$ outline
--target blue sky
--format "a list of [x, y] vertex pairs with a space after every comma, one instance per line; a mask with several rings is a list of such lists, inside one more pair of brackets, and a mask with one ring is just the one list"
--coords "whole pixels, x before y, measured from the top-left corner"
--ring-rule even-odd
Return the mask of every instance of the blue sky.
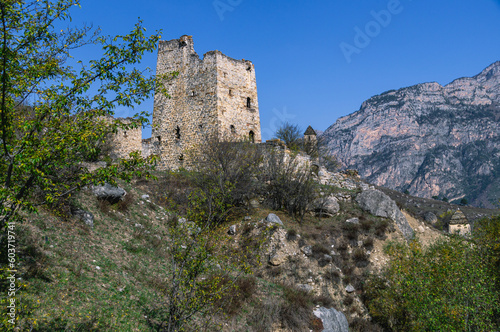
[[[193, 36], [196, 51], [200, 55], [216, 49], [233, 58], [250, 60], [255, 63], [263, 139], [269, 139], [282, 121], [296, 123], [304, 130], [310, 124], [316, 129], [324, 130], [339, 118], [358, 110], [364, 100], [388, 90], [431, 81], [446, 84], [457, 78], [475, 75], [493, 62], [500, 60], [500, 0], [355, 0], [306, 1], [292, 0], [258, 1], [253, 0], [83, 0], [81, 9], [74, 9], [72, 24], [89, 23], [102, 28], [104, 35], [127, 34], [140, 16], [149, 32], [162, 30], [163, 40], [175, 39], [185, 34]], [[154, 69], [156, 64], [156, 53], [144, 58], [144, 65]], [[151, 99], [137, 109], [152, 111], [153, 104]], [[119, 108], [117, 116], [129, 116], [136, 112]], [[149, 137], [151, 131], [145, 130], [143, 137]], [[92, 56], [81, 51], [77, 56]]]

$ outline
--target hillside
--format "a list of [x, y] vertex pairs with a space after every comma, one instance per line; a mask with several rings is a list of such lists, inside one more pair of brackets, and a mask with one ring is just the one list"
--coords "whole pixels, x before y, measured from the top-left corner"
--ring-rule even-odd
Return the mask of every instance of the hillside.
[[369, 182], [403, 192], [407, 190], [411, 195], [428, 198], [435, 196], [457, 202], [464, 198], [471, 204], [478, 207], [497, 207], [500, 194], [500, 62], [495, 62], [473, 78], [460, 78], [444, 86], [437, 83], [426, 83], [396, 90], [392, 90], [373, 97], [364, 102], [358, 111], [338, 120], [325, 131], [323, 137], [330, 151], [348, 168], [358, 169], [360, 175]]
[[[119, 183], [127, 192], [120, 201], [112, 203], [97, 198], [91, 189], [83, 191], [73, 201], [72, 216], [61, 217], [44, 208], [38, 215], [24, 215], [25, 222], [17, 227], [21, 263], [18, 268], [20, 278], [18, 325], [22, 330], [43, 331], [138, 331], [158, 330], [157, 323], [168, 297], [166, 292], [172, 284], [171, 255], [188, 246], [194, 233], [190, 221], [186, 221], [187, 193], [190, 189], [189, 174], [157, 172], [158, 181], [139, 179], [129, 184]], [[237, 279], [237, 288], [224, 291], [218, 303], [222, 310], [213, 312], [208, 331], [320, 331], [326, 326], [311, 313], [333, 307], [346, 317], [351, 331], [383, 331], [381, 327], [372, 321], [366, 303], [366, 282], [371, 273], [377, 273], [385, 267], [390, 258], [384, 248], [393, 241], [406, 241], [400, 223], [388, 217], [378, 217], [365, 210], [359, 200], [362, 193], [375, 192], [372, 187], [354, 176], [320, 170], [315, 179], [335, 203], [327, 216], [320, 217], [309, 212], [301, 222], [282, 211], [269, 210], [261, 200], [252, 202], [250, 207], [234, 209], [226, 222], [212, 232], [216, 245], [213, 254], [227, 256], [224, 265], [216, 268], [221, 274], [235, 263], [244, 263], [248, 269]], [[428, 245], [445, 235], [417, 216], [430, 209], [445, 220], [447, 211], [459, 207], [444, 203], [434, 204], [431, 199], [430, 205], [423, 202], [404, 213], [403, 221], [411, 226], [423, 244]], [[415, 201], [410, 195], [394, 196], [399, 207]], [[188, 332], [200, 329], [201, 321], [195, 319], [187, 327]], [[90, 212], [93, 216], [92, 227], [82, 217], [81, 210]], [[498, 214], [498, 210], [483, 210], [482, 216]], [[172, 233], [173, 228], [181, 231]]]

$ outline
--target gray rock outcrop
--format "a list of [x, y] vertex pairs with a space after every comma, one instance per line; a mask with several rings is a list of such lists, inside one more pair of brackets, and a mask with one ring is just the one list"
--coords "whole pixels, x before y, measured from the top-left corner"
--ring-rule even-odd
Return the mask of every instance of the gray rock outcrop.
[[376, 216], [388, 218], [394, 221], [407, 240], [413, 236], [414, 232], [405, 217], [399, 209], [395, 202], [385, 194], [377, 190], [365, 190], [356, 197], [356, 200], [362, 209]]
[[283, 222], [280, 219], [276, 214], [271, 213], [265, 218], [265, 222], [266, 221], [270, 223], [273, 223], [278, 224], [282, 226], [283, 226]]
[[94, 217], [92, 213], [88, 211], [81, 209], [75, 208], [77, 209], [72, 209], [71, 213], [74, 216], [78, 219], [82, 221], [88, 226], [91, 228], [95, 227], [94, 226]]
[[452, 202], [466, 197], [471, 206], [494, 208], [500, 197], [496, 188], [500, 187], [500, 178], [497, 173], [500, 167], [500, 61], [491, 65], [474, 77], [460, 78], [444, 86], [434, 82], [421, 84], [382, 93], [363, 102], [359, 110], [338, 120], [326, 130], [320, 138], [325, 141], [330, 151], [347, 168], [357, 169], [361, 177], [371, 183], [403, 192], [407, 190], [411, 195], [428, 198], [433, 196], [446, 197]]
[[313, 203], [313, 209], [317, 216], [324, 217], [331, 217], [338, 213], [340, 209], [339, 202], [338, 204], [338, 199], [333, 195], [329, 195], [331, 196], [317, 198]]
[[436, 215], [432, 212], [426, 212], [424, 215], [424, 220], [429, 223], [434, 224], [438, 221], [438, 219]]
[[116, 203], [120, 200], [126, 195], [126, 191], [122, 188], [117, 186], [113, 186], [108, 183], [106, 183], [103, 185], [93, 186], [92, 189], [93, 194], [99, 199], [102, 200], [106, 200], [110, 202], [111, 203]]
[[348, 332], [349, 328], [347, 319], [344, 314], [332, 308], [320, 307], [313, 311], [313, 314], [321, 320], [323, 325], [323, 332]]

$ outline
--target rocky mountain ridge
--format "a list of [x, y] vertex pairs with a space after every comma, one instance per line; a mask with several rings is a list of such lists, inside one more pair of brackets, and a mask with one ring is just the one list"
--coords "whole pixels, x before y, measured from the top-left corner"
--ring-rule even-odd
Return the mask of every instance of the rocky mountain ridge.
[[459, 78], [444, 86], [435, 82], [419, 84], [401, 89], [384, 92], [365, 101], [357, 112], [341, 118], [324, 132], [322, 136], [332, 154], [336, 155], [346, 168], [354, 168], [370, 183], [401, 191], [406, 191], [415, 196], [430, 198], [436, 196], [454, 201], [465, 199], [474, 206], [491, 208], [497, 207], [500, 191], [500, 61], [491, 65], [474, 77]]

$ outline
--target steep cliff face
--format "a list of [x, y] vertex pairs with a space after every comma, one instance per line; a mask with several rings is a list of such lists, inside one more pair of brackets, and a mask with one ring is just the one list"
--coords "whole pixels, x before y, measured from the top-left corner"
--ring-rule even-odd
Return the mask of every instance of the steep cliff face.
[[445, 86], [435, 83], [426, 83], [387, 92], [371, 98], [363, 103], [358, 111], [340, 119], [326, 130], [322, 136], [327, 143], [330, 151], [337, 156], [346, 167], [357, 169], [362, 177], [375, 184], [402, 191], [408, 190], [412, 195], [429, 198], [433, 196], [446, 197], [452, 201], [465, 198], [475, 206], [495, 207], [500, 197], [500, 62], [496, 62], [475, 77], [458, 79]]

